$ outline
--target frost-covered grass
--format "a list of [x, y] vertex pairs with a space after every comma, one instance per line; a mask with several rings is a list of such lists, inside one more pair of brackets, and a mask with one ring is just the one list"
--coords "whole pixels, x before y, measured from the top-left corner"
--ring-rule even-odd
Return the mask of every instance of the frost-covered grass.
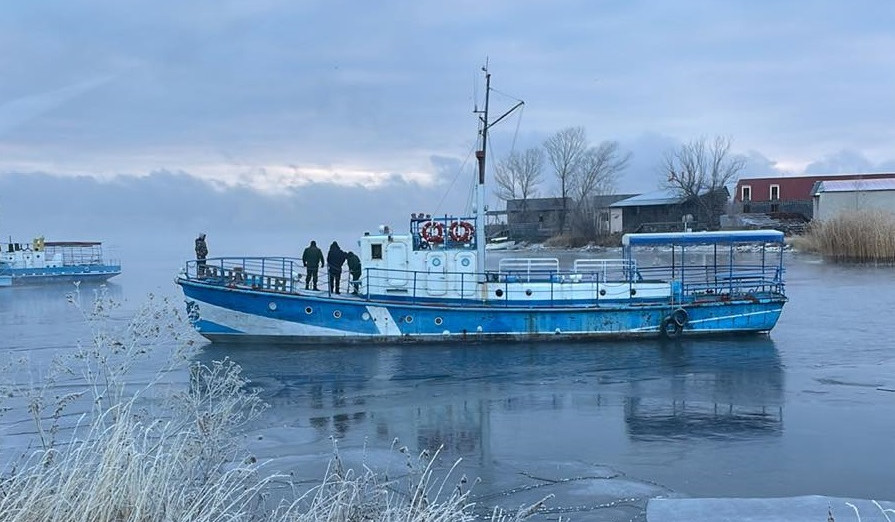
[[[888, 522], [892, 522], [895, 515], [895, 510], [885, 508], [875, 500], [871, 500], [872, 504], [879, 510], [878, 514]], [[857, 506], [850, 502], [844, 502], [851, 509], [853, 513], [850, 513], [857, 522], [862, 522], [862, 517], [860, 511]], [[833, 512], [832, 507], [828, 511], [828, 518], [827, 522], [837, 522]], [[871, 514], [865, 514], [865, 516], [871, 516], [876, 513]], [[848, 520], [848, 518], [840, 518], [840, 520]]]
[[[0, 476], [0, 521], [263, 521], [464, 521], [477, 519], [466, 477], [453, 478], [452, 470], [436, 470], [437, 450], [413, 455], [405, 448], [395, 449], [404, 454], [408, 471], [396, 479], [365, 466], [359, 470], [345, 468], [336, 448], [321, 483], [304, 492], [286, 476], [270, 472], [238, 443], [240, 434], [267, 407], [233, 361], [223, 360], [208, 365], [189, 361], [194, 341], [185, 321], [166, 300], [151, 298], [129, 321], [116, 316], [116, 305], [101, 291], [89, 306], [80, 309], [81, 295], [75, 291], [70, 299], [82, 312], [91, 329], [91, 338], [72, 354], [57, 358], [48, 372], [28, 386], [14, 384], [3, 391], [8, 401], [24, 404], [34, 422], [34, 436], [21, 457], [10, 461]], [[130, 381], [138, 367], [142, 372], [161, 348], [173, 355], [147, 382], [137, 385]], [[485, 517], [496, 521], [523, 520], [541, 509], [542, 501], [511, 514], [497, 509]], [[168, 377], [178, 370], [188, 369], [188, 385]]]

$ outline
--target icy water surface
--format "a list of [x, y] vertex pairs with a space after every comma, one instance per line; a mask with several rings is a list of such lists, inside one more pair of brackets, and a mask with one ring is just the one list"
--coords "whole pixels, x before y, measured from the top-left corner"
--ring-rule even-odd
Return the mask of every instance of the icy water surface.
[[[438, 466], [445, 471], [461, 458], [450, 485], [466, 474], [481, 505], [511, 508], [554, 494], [547, 504], [552, 518], [561, 515], [577, 520], [626, 520], [640, 518], [647, 499], [656, 496], [707, 497], [767, 497], [825, 495], [885, 500], [895, 498], [895, 344], [892, 338], [895, 303], [895, 269], [833, 266], [795, 255], [788, 262], [788, 305], [771, 336], [662, 343], [658, 341], [610, 343], [350, 347], [204, 346], [197, 358], [208, 361], [229, 357], [239, 363], [272, 406], [245, 440], [270, 469], [291, 471], [298, 480], [311, 485], [319, 481], [336, 437], [345, 460], [404, 474], [404, 457], [390, 449], [395, 438], [413, 454], [442, 447]], [[44, 358], [71, 345], [71, 338], [84, 334], [79, 316], [59, 297], [63, 292], [52, 288], [12, 289], [0, 292], [0, 321], [4, 351]], [[121, 279], [111, 289], [132, 307], [159, 274]], [[175, 294], [167, 272], [158, 292]]]

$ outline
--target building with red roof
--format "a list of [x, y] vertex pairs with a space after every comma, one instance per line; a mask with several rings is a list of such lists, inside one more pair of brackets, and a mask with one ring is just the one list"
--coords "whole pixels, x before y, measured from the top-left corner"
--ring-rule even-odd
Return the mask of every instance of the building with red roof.
[[813, 218], [813, 210], [812, 190], [817, 182], [839, 180], [865, 180], [895, 177], [895, 173], [858, 173], [856, 174], [839, 174], [804, 176], [780, 176], [756, 178], [745, 178], [738, 181], [734, 194], [734, 202], [736, 210], [746, 214], [753, 213], [781, 213], [800, 214], [809, 219]]

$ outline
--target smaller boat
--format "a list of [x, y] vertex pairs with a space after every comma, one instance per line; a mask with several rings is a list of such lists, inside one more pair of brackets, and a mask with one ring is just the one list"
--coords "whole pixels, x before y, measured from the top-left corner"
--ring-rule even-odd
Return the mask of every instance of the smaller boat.
[[43, 237], [39, 237], [28, 243], [17, 243], [10, 241], [0, 245], [0, 287], [17, 285], [77, 281], [104, 281], [121, 273], [120, 263], [107, 260], [103, 257], [102, 243], [94, 241], [72, 241], [56, 242], [45, 241]]
[[485, 246], [485, 250], [506, 250], [511, 248], [515, 246], [516, 242], [512, 240], [505, 236], [496, 237], [489, 239]]

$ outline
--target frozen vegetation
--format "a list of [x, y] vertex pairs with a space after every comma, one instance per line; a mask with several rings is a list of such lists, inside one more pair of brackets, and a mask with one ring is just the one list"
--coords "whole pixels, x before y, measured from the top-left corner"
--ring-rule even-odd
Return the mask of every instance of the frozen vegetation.
[[[302, 490], [287, 476], [269, 471], [238, 443], [240, 433], [267, 407], [233, 361], [226, 360], [205, 364], [191, 362], [194, 338], [180, 315], [166, 300], [151, 297], [133, 318], [125, 318], [101, 290], [83, 307], [79, 291], [69, 297], [90, 327], [90, 338], [72, 353], [62, 355], [30, 382], [20, 382], [26, 361], [9, 361], [4, 412], [27, 411], [33, 424], [21, 446], [2, 448], [7, 464], [0, 476], [0, 522], [13, 521], [280, 521], [411, 521], [523, 520], [541, 509], [543, 501], [509, 514], [497, 509], [483, 515], [477, 512], [468, 491], [472, 481], [435, 468], [437, 449], [417, 455], [404, 448], [394, 448], [404, 454], [408, 471], [395, 478], [365, 467], [354, 469], [344, 467], [336, 445], [326, 473], [313, 488]], [[148, 382], [130, 383], [134, 368], [157, 363], [160, 354], [166, 361]]]

